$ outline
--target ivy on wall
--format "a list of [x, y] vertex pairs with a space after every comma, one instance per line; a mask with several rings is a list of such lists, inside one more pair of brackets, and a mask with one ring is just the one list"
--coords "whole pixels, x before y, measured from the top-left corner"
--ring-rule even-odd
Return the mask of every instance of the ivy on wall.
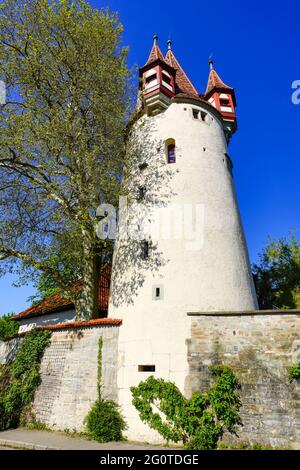
[[0, 383], [0, 431], [12, 427], [17, 427], [20, 422], [20, 418], [25, 407], [31, 403], [34, 397], [34, 393], [36, 388], [40, 382], [40, 375], [39, 373], [40, 363], [44, 350], [50, 343], [51, 331], [33, 330], [27, 333], [13, 362], [9, 365], [4, 367], [1, 372]]
[[288, 378], [290, 382], [294, 381], [295, 380], [299, 380], [300, 378], [300, 362], [298, 362], [294, 364], [289, 368], [288, 374]]
[[[239, 413], [241, 403], [238, 393], [239, 384], [237, 379], [230, 368], [226, 366], [210, 367], [216, 381], [206, 393], [195, 392], [189, 400], [185, 398], [175, 384], [151, 376], [136, 387], [131, 387], [133, 398], [132, 402], [138, 411], [141, 420], [157, 431], [168, 441], [178, 442], [182, 441], [186, 448], [199, 450], [206, 449], [215, 449], [225, 430], [235, 434], [237, 425], [241, 424]], [[153, 411], [156, 406], [157, 411]]]

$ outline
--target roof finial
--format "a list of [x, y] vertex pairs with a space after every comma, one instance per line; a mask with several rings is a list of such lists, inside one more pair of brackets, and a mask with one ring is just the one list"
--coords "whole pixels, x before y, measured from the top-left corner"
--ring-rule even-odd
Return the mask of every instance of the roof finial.
[[169, 50], [173, 49], [172, 48], [172, 43], [171, 39], [168, 39], [167, 43], [168, 49]]
[[157, 45], [158, 41], [158, 36], [156, 33], [153, 37], [154, 43], [154, 45]]
[[209, 63], [210, 70], [213, 70], [214, 66], [213, 68], [213, 58], [212, 60], [213, 54], [210, 54], [208, 63]]

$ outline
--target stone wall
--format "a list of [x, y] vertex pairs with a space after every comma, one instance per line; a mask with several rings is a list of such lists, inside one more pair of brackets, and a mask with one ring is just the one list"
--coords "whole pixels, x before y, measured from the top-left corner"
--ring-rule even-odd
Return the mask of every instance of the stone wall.
[[[300, 449], [300, 384], [295, 381], [290, 384], [288, 380], [288, 368], [294, 363], [300, 360], [300, 311], [296, 312], [291, 311], [281, 312], [269, 312], [233, 313], [229, 314], [221, 313], [192, 314], [191, 337], [188, 341], [188, 351], [189, 373], [186, 382], [186, 392], [188, 396], [194, 391], [203, 390], [210, 385], [211, 377], [208, 366], [216, 364], [225, 364], [231, 366], [241, 382], [241, 398], [243, 405], [241, 412], [241, 416], [244, 426], [239, 429], [239, 442], [258, 443], [275, 447], [287, 447]], [[235, 440], [231, 436], [227, 436], [225, 440]]]
[[21, 337], [17, 337], [6, 341], [0, 341], [0, 364], [2, 365], [7, 364], [13, 361], [21, 343], [22, 339]]
[[70, 328], [53, 331], [50, 346], [45, 350], [40, 369], [41, 377], [41, 383], [35, 394], [33, 409], [37, 419], [43, 422], [49, 427], [62, 430], [66, 429], [79, 431], [83, 430], [83, 421], [89, 410], [91, 405], [97, 398], [98, 349], [99, 337], [103, 338], [102, 357], [102, 396], [117, 401], [117, 362], [118, 340], [118, 326], [98, 326], [97, 327], [79, 328], [74, 329]]

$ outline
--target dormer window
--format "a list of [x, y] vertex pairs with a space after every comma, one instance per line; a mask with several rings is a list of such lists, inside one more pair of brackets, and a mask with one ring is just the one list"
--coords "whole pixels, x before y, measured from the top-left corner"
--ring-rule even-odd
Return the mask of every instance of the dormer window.
[[166, 142], [166, 146], [167, 162], [170, 163], [176, 163], [175, 148], [175, 140], [173, 139], [168, 139]]
[[147, 85], [153, 81], [156, 80], [157, 76], [155, 72], [154, 74], [150, 75], [151, 76], [146, 77], [146, 83]]
[[162, 77], [163, 82], [168, 83], [166, 84], [171, 85], [171, 77], [167, 75], [164, 73], [163, 72]]
[[229, 99], [220, 99], [220, 105], [226, 107], [231, 107]]

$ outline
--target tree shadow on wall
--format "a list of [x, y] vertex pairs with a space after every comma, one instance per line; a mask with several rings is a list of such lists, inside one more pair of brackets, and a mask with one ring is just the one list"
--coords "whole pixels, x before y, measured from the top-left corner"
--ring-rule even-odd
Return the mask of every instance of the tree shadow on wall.
[[[128, 136], [126, 147], [126, 164], [123, 177], [123, 194], [127, 197], [128, 213], [125, 224], [121, 220], [119, 211], [119, 221], [114, 254], [110, 298], [111, 305], [115, 307], [132, 305], [140, 289], [144, 284], [147, 272], [157, 273], [168, 261], [159, 249], [157, 240], [153, 240], [149, 232], [149, 228], [154, 219], [154, 212], [167, 206], [176, 193], [171, 188], [171, 181], [177, 171], [175, 166], [167, 164], [165, 142], [154, 137], [157, 126], [154, 118], [142, 118], [133, 125]], [[147, 241], [148, 256], [142, 256]]]

